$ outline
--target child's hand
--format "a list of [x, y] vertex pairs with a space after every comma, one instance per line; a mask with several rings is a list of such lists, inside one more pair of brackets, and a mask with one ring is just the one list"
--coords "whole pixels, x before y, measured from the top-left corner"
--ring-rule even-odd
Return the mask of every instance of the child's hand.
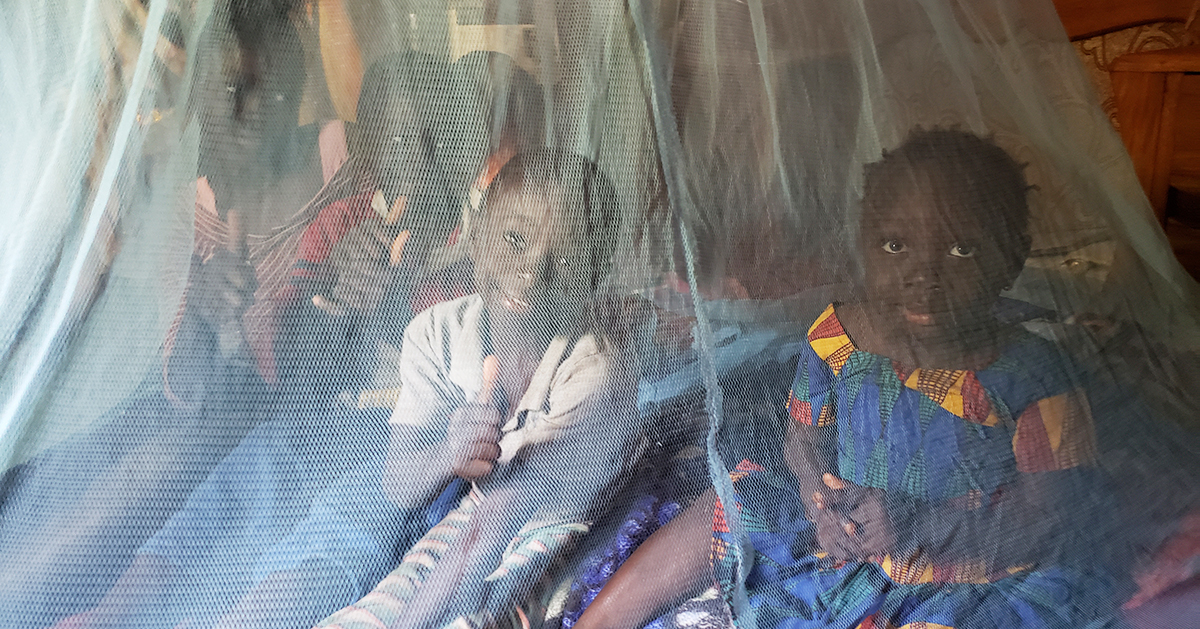
[[331, 277], [333, 284], [330, 292], [313, 296], [313, 305], [328, 313], [337, 316], [353, 313], [369, 316], [379, 306], [391, 282], [394, 269], [399, 263], [410, 234], [407, 230], [395, 234], [393, 227], [375, 220], [367, 220], [348, 231], [333, 247], [322, 271]]
[[254, 294], [257, 289], [257, 282], [254, 269], [242, 255], [221, 248], [206, 262], [201, 266], [189, 289], [189, 305], [212, 330], [219, 331], [233, 325], [240, 325], [242, 316], [254, 302]]
[[217, 335], [218, 348], [222, 358], [228, 361], [249, 366], [253, 365], [241, 317], [253, 303], [257, 285], [255, 270], [248, 261], [245, 226], [241, 211], [231, 209], [226, 216], [228, 227], [226, 249], [217, 251], [211, 259], [203, 265], [193, 289], [199, 304], [198, 312]]
[[498, 362], [495, 356], [487, 356], [483, 364], [482, 386], [477, 401], [461, 406], [450, 418], [448, 441], [452, 472], [461, 478], [472, 481], [478, 480], [490, 474], [501, 454], [499, 443], [502, 437], [501, 428], [504, 419], [494, 401], [495, 385], [498, 373]]
[[815, 510], [813, 520], [817, 527], [818, 545], [836, 559], [844, 561], [860, 561], [889, 552], [894, 545], [893, 531], [887, 511], [885, 493], [878, 489], [861, 487], [826, 473], [822, 480], [828, 489], [814, 492], [811, 498]]

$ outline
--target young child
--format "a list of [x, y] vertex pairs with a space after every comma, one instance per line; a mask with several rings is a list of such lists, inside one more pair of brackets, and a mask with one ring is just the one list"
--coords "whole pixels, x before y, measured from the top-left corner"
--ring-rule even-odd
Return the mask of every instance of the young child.
[[[716, 579], [735, 613], [754, 613], [758, 627], [1108, 627], [1119, 600], [1104, 558], [1072, 553], [1086, 546], [1086, 536], [1070, 523], [1104, 516], [1104, 496], [1089, 484], [1096, 451], [1088, 401], [1069, 378], [1054, 346], [995, 319], [991, 308], [1021, 270], [1029, 250], [1027, 185], [1020, 165], [994, 144], [964, 131], [915, 130], [901, 147], [866, 169], [859, 242], [865, 278], [857, 299], [831, 305], [810, 328], [787, 403], [791, 420], [781, 447], [787, 470], [773, 469], [769, 450], [733, 458], [741, 461], [732, 472], [737, 508], [724, 509], [712, 490], [637, 549], [575, 627], [638, 627]], [[726, 517], [737, 516], [754, 550], [743, 559]], [[736, 603], [744, 568], [747, 605]], [[726, 442], [725, 452], [745, 449]]]
[[[444, 243], [458, 213], [449, 198], [454, 185], [432, 162], [437, 139], [431, 136], [432, 114], [413, 104], [427, 96], [422, 106], [434, 110], [447, 100], [417, 91], [420, 85], [448, 79], [450, 66], [426, 56], [413, 53], [386, 56], [372, 65], [364, 78], [353, 166], [367, 185], [366, 191], [328, 203], [300, 237], [301, 263], [296, 266], [280, 352], [284, 391], [264, 402], [230, 396], [228, 407], [254, 409], [259, 423], [196, 485], [156, 533], [142, 543], [115, 584], [93, 609], [65, 620], [64, 627], [121, 626], [135, 620], [171, 627], [186, 619], [195, 626], [210, 626], [265, 578], [264, 570], [284, 572], [301, 565], [320, 549], [284, 545], [331, 481], [352, 470], [379, 479], [388, 437], [386, 420], [394, 397], [363, 394], [397, 385], [374, 351], [385, 339], [364, 333], [365, 321], [404, 327], [413, 315], [398, 303], [380, 304], [386, 294], [407, 298], [433, 241]], [[309, 624], [354, 599], [339, 585], [296, 594], [303, 599], [286, 609]], [[370, 205], [375, 194], [387, 196], [389, 210], [401, 199], [404, 214], [388, 226]], [[332, 316], [301, 297], [310, 297], [319, 290], [346, 312]], [[412, 235], [393, 259], [392, 243], [403, 228]], [[352, 374], [337, 373], [336, 367], [357, 362], [363, 367]], [[353, 325], [363, 326], [354, 334], [329, 334], [328, 329], [343, 330]], [[256, 622], [269, 617], [262, 604]], [[271, 620], [292, 620], [279, 612]], [[293, 333], [327, 331], [322, 336]]]
[[539, 149], [517, 155], [497, 173], [467, 235], [479, 293], [435, 306], [417, 316], [406, 331], [402, 353], [402, 394], [392, 416], [393, 434], [384, 488], [398, 505], [427, 504], [457, 477], [474, 483], [469, 496], [410, 550], [403, 563], [359, 603], [332, 615], [321, 626], [440, 626], [461, 617], [485, 621], [523, 598], [561, 547], [587, 528], [594, 511], [636, 457], [640, 435], [635, 406], [637, 369], [628, 346], [632, 338], [609, 327], [598, 292], [615, 245], [615, 190], [593, 163], [561, 151]]

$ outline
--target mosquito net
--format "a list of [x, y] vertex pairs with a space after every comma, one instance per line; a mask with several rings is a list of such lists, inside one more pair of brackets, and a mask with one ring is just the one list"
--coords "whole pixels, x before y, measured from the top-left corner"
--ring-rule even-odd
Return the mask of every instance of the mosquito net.
[[5, 190], [0, 323], [0, 627], [216, 627], [1046, 627], [1188, 626], [1200, 613], [1200, 303], [1195, 282], [1179, 267], [1049, 0], [710, 0], [551, 2], [528, 0], [11, 0], [0, 6], [0, 189]]

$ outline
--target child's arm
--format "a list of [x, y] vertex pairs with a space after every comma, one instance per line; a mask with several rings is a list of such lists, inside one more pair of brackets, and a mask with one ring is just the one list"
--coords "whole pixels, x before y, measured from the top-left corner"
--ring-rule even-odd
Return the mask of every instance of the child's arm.
[[[919, 551], [936, 563], [983, 560], [991, 571], [1039, 562], [1054, 561], [1055, 557], [1073, 553], [1077, 557], [1085, 542], [1078, 524], [1089, 517], [1078, 512], [1081, 505], [1067, 501], [1070, 497], [1097, 496], [1099, 488], [1088, 471], [1077, 469], [1022, 474], [986, 507], [971, 509], [958, 505], [910, 500], [888, 500], [883, 490], [862, 487], [829, 474], [825, 476], [826, 489], [816, 492], [822, 497], [815, 504], [818, 539], [822, 547], [839, 559], [863, 560], [895, 551], [907, 553]], [[1095, 499], [1093, 521], [1109, 521], [1105, 500]], [[1095, 531], [1085, 539], [1099, 539]]]
[[600, 592], [575, 625], [575, 629], [638, 629], [713, 580], [710, 560], [712, 520], [716, 497], [711, 487], [678, 516], [648, 538], [628, 559]]
[[500, 443], [503, 418], [493, 399], [498, 371], [497, 358], [489, 356], [484, 360], [481, 390], [475, 402], [463, 404], [451, 415], [445, 439], [437, 439], [421, 430], [405, 425], [393, 426], [384, 481], [385, 492], [394, 503], [403, 506], [428, 504], [443, 491], [454, 477], [474, 481], [490, 475], [501, 452]]
[[789, 421], [784, 446], [784, 455], [786, 463], [800, 484], [801, 495], [807, 506], [814, 506], [813, 497], [825, 489], [823, 478], [825, 474], [835, 472], [832, 455], [836, 450], [836, 426], [813, 426], [797, 421]]
[[445, 442], [422, 430], [409, 426], [393, 426], [383, 476], [384, 493], [392, 503], [406, 509], [430, 504], [453, 479], [447, 459]]
[[[433, 310], [428, 310], [416, 316], [405, 331], [400, 360], [401, 391], [390, 420], [391, 436], [382, 482], [384, 493], [393, 503], [403, 508], [423, 508], [432, 502], [453, 479], [457, 472], [469, 472], [462, 469], [463, 457], [456, 456], [462, 449], [476, 444], [476, 436], [485, 426], [498, 425], [495, 409], [480, 402], [464, 400], [461, 392], [450, 380], [450, 357], [447, 352], [449, 332], [436, 322]], [[493, 450], [475, 447], [467, 461], [494, 454]], [[494, 374], [484, 384], [487, 389], [494, 381]], [[484, 475], [486, 471], [476, 476], [465, 476], [471, 479]]]
[[[901, 504], [896, 507], [910, 510], [910, 514], [896, 513], [893, 521], [910, 523], [911, 531], [898, 531], [906, 547], [918, 547], [932, 554], [935, 560], [984, 559], [995, 570], [1033, 563], [1058, 562], [1070, 557], [1091, 557], [1098, 561], [1091, 540], [1104, 539], [1106, 529], [1118, 527], [1101, 475], [1095, 467], [1096, 447], [1089, 403], [1083, 391], [1071, 391], [1030, 404], [1017, 419], [1013, 448], [1017, 470], [1014, 481], [1006, 485], [981, 508], [969, 509], [949, 504]], [[1113, 534], [1125, 534], [1112, 529]]]
[[882, 492], [860, 488], [836, 478], [834, 460], [836, 453], [837, 428], [833, 425], [815, 426], [798, 421], [789, 421], [785, 439], [784, 450], [785, 461], [800, 485], [800, 495], [805, 504], [807, 517], [816, 527], [818, 546], [838, 560], [860, 560], [887, 550], [891, 536]]
[[515, 457], [492, 472], [484, 489], [483, 501], [471, 517], [470, 528], [445, 553], [425, 580], [406, 610], [405, 626], [422, 628], [442, 625], [457, 617], [482, 611], [496, 613], [525, 598], [540, 579], [555, 550], [554, 543], [529, 561], [509, 566], [506, 576], [488, 581], [488, 577], [499, 568], [508, 546], [529, 524], [534, 529], [586, 521], [601, 500], [611, 499], [610, 489], [628, 467], [630, 455], [636, 451], [637, 416], [631, 396], [636, 389], [632, 377], [615, 375], [606, 357], [597, 357], [599, 363], [578, 367], [575, 374], [555, 383], [549, 399], [549, 411], [538, 420], [542, 433], [526, 435], [533, 440], [520, 448]]
[[[1084, 489], [1081, 484], [1087, 484], [1089, 475], [1083, 470], [1065, 470], [1029, 474], [1023, 473], [988, 506], [969, 510], [946, 504], [910, 503], [893, 509], [893, 521], [906, 523], [905, 530], [897, 531], [901, 548], [919, 548], [936, 562], [973, 561], [984, 560], [991, 571], [1034, 563], [1053, 562], [1055, 557], [1079, 550], [1080, 529], [1071, 523], [1081, 521], [1072, 508], [1079, 509], [1083, 505], [1070, 502], [1069, 498], [1095, 495], [1096, 488]], [[1109, 516], [1096, 512], [1094, 522], [1103, 522]]]

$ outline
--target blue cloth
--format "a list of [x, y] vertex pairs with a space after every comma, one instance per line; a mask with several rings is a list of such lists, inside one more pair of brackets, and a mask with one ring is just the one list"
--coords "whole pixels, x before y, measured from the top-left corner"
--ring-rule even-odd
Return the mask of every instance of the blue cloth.
[[[161, 530], [138, 551], [164, 557], [181, 572], [170, 618], [190, 617], [197, 626], [208, 626], [272, 573], [318, 564], [327, 569], [310, 571], [323, 582], [309, 583], [303, 600], [316, 619], [351, 602], [397, 563], [396, 553], [427, 528], [424, 521], [445, 514], [459, 487], [451, 487], [432, 509], [405, 513], [384, 496], [381, 482], [388, 438], [388, 410], [342, 410], [313, 417], [313, 421], [273, 420], [259, 425], [216, 467]], [[295, 609], [274, 609], [268, 604], [258, 609], [263, 620]], [[280, 605], [295, 606], [294, 593], [281, 593]]]
[[[315, 501], [307, 516], [292, 529], [291, 533], [263, 555], [254, 571], [254, 581], [261, 581], [273, 573], [294, 569], [311, 562], [320, 562], [337, 570], [345, 578], [341, 584], [356, 592], [353, 598], [328, 609], [329, 614], [363, 595], [399, 564], [405, 551], [424, 533], [438, 523], [461, 499], [468, 488], [461, 480], [454, 481], [424, 513], [408, 513], [398, 507], [383, 494], [380, 475], [351, 471], [328, 486]], [[331, 590], [335, 584], [326, 584]]]
[[[1082, 479], [1094, 461], [1095, 449], [1089, 408], [1052, 343], [1019, 333], [989, 367], [974, 371], [928, 369], [908, 370], [888, 359], [856, 348], [830, 306], [810, 329], [788, 401], [791, 420], [836, 434], [838, 475], [860, 486], [883, 490], [897, 543], [886, 558], [838, 563], [820, 551], [793, 474], [776, 464], [759, 465], [769, 452], [750, 455], [733, 470], [737, 507], [718, 510], [714, 521], [714, 571], [726, 594], [733, 592], [741, 560], [724, 517], [738, 517], [755, 549], [745, 587], [759, 628], [875, 627], [917, 627], [924, 623], [956, 628], [1039, 629], [1119, 626], [1120, 574], [1095, 556], [1066, 551], [1066, 540], [1092, 528], [1067, 516], [1078, 506], [1098, 515], [1112, 514], [1100, 485], [1071, 485], [1077, 495], [1055, 494], [1056, 508], [1038, 512], [1059, 530], [1052, 548], [1036, 548], [1038, 564], [991, 564], [989, 545], [1023, 545], [1019, 529], [1012, 529], [1012, 538], [997, 538], [997, 512], [990, 513], [992, 498], [1009, 489], [1020, 474], [1065, 474]], [[941, 519], [962, 515], [962, 526], [934, 537], [904, 535], [906, 530], [938, 530]], [[952, 555], [931, 560], [930, 547]], [[979, 544], [951, 545], [980, 535]]]
[[[161, 382], [153, 379], [146, 387], [160, 390], [135, 397], [128, 405], [113, 410], [87, 430], [5, 473], [0, 500], [0, 554], [8, 565], [21, 565], [23, 570], [0, 571], [0, 626], [9, 629], [40, 628], [95, 605], [128, 567], [136, 551], [160, 528], [249, 429], [252, 415], [217, 406], [194, 412], [173, 407], [161, 393]], [[206, 429], [212, 425], [221, 425], [221, 432]]]
[[895, 584], [878, 564], [853, 561], [839, 565], [815, 555], [815, 529], [806, 518], [795, 479], [770, 469], [757, 469], [734, 477], [738, 509], [757, 556], [746, 581], [749, 601], [755, 613], [757, 627], [796, 629], [838, 628], [853, 629], [870, 616], [874, 627], [920, 627], [922, 622], [954, 628], [1031, 628], [1050, 629], [1124, 627], [1117, 609], [1121, 582], [1101, 565], [1092, 570], [1049, 565], [988, 583], [931, 583], [907, 585]]

